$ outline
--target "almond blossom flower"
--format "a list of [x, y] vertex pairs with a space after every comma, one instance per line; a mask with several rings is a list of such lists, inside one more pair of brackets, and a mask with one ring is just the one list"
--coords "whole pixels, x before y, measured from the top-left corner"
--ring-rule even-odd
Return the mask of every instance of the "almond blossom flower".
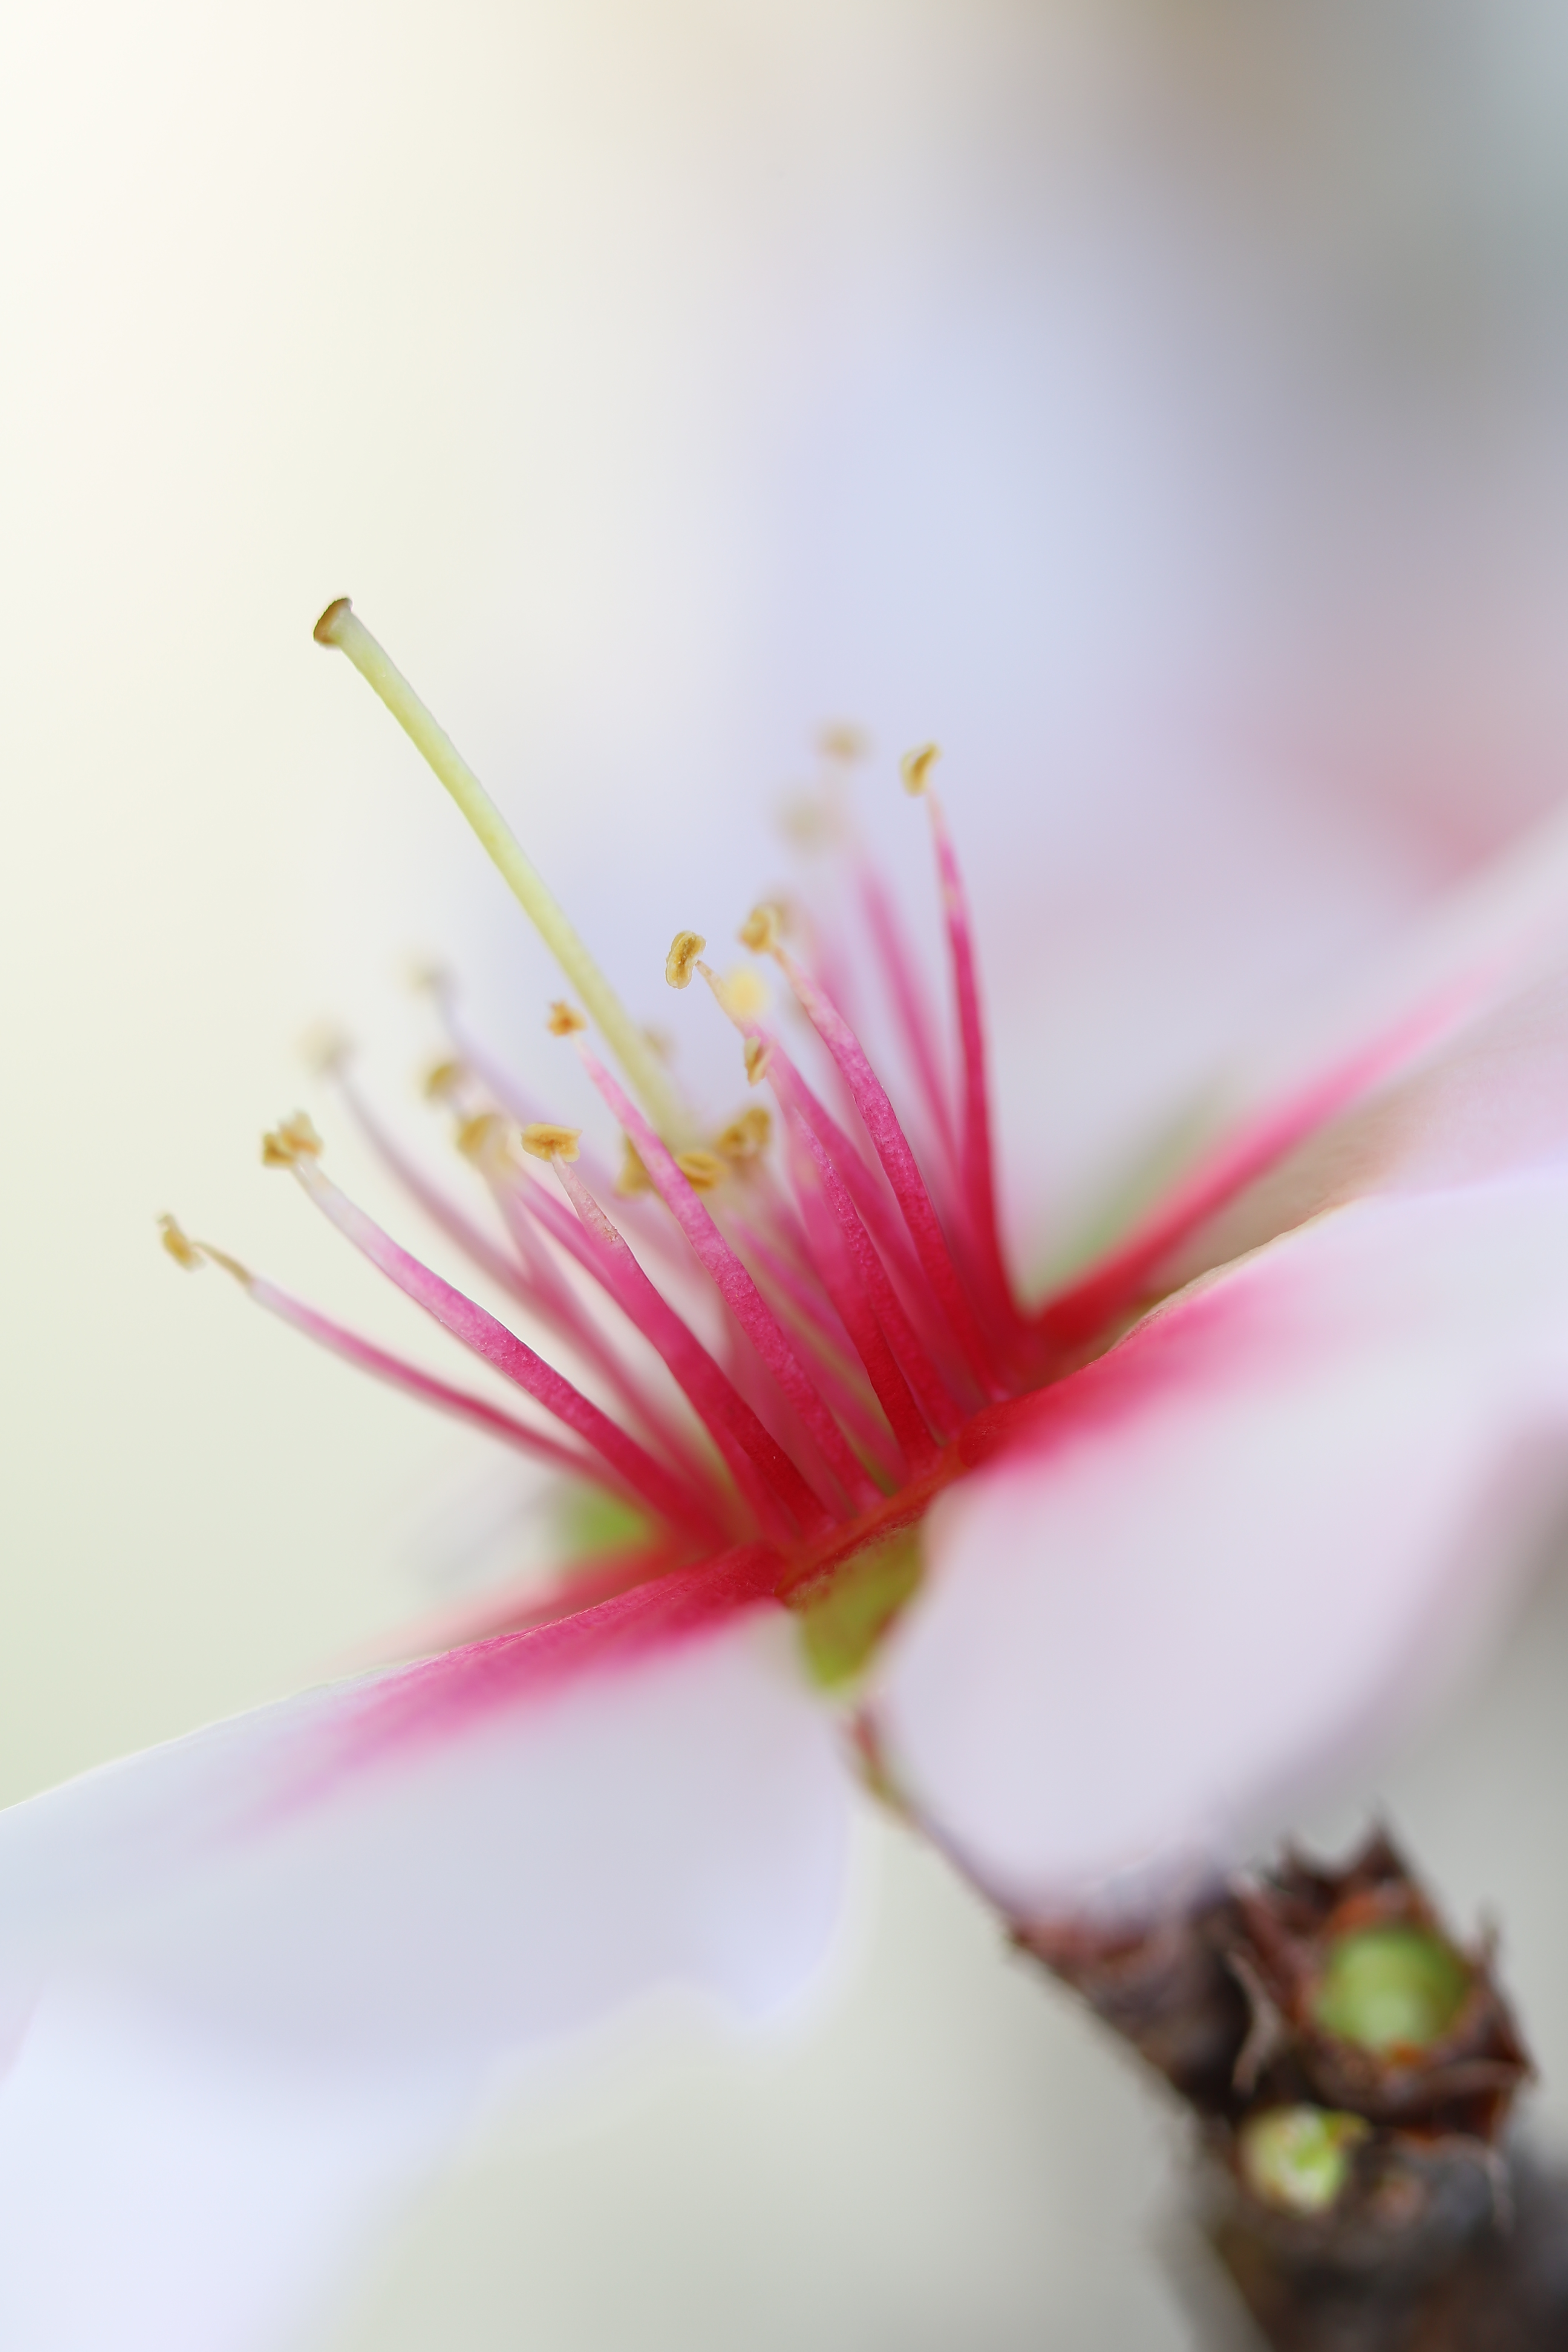
[[732, 1027], [749, 1108], [715, 1130], [697, 1118], [453, 745], [343, 600], [321, 620], [431, 762], [557, 958], [568, 987], [546, 1025], [580, 1061], [623, 1142], [620, 1175], [459, 1034], [437, 1084], [495, 1213], [489, 1228], [410, 1171], [343, 1069], [346, 1102], [448, 1234], [522, 1312], [536, 1344], [413, 1255], [336, 1185], [310, 1122], [284, 1121], [264, 1154], [378, 1271], [515, 1392], [510, 1407], [384, 1350], [167, 1223], [182, 1263], [215, 1262], [306, 1337], [613, 1500], [629, 1533], [542, 1595], [503, 1597], [469, 1637], [196, 1734], [15, 1808], [0, 1821], [0, 2021], [11, 2065], [0, 2107], [0, 2339], [29, 2347], [242, 2347], [273, 2343], [380, 2209], [458, 2128], [499, 2059], [518, 2063], [653, 1988], [682, 1987], [754, 2019], [808, 1978], [834, 1931], [855, 1782], [889, 1794], [1015, 1920], [1145, 1904], [1174, 1875], [1216, 1871], [1321, 1771], [1385, 1738], [1471, 1650], [1563, 1480], [1568, 1415], [1568, 832], [1559, 824], [1495, 870], [1355, 1011], [1283, 1059], [1247, 1111], [1120, 1236], [1034, 1304], [1020, 1297], [1000, 1236], [977, 947], [928, 747], [903, 768], [929, 818], [945, 925], [956, 1051], [875, 869], [855, 877], [866, 950], [910, 1081], [897, 1103], [864, 1045], [847, 939], [800, 936], [767, 904], [741, 927], [801, 1017], [775, 1024], [754, 974], [721, 974], [695, 930], [675, 934], [665, 977]]

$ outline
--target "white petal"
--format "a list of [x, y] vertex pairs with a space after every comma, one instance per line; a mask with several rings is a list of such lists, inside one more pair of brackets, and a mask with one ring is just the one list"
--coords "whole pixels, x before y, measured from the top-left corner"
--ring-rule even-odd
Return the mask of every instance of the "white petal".
[[1329, 1216], [1173, 1303], [1116, 1349], [1045, 1397], [1032, 1439], [942, 1501], [929, 1528], [931, 1585], [889, 1652], [879, 1707], [890, 1763], [918, 1806], [1013, 1906], [1048, 1908], [1115, 1874], [1223, 1851], [1373, 1735], [1387, 1736], [1457, 1664], [1507, 1595], [1528, 1531], [1568, 1471], [1568, 1181], [1541, 1177], [1424, 1198], [1364, 1203]]
[[84, 1986], [59, 1984], [41, 2002], [0, 2102], [0, 2343], [30, 2352], [264, 2352], [328, 2293], [403, 2188], [461, 2120], [464, 2082], [451, 2075], [345, 2081], [237, 2053]]
[[[782, 1645], [749, 1621], [547, 1684], [510, 1687], [506, 1644], [295, 1699], [98, 1772], [0, 1816], [0, 1898], [12, 2014], [30, 1989], [47, 1988], [0, 2101], [0, 2173], [35, 2179], [26, 2198], [0, 2200], [0, 2272], [13, 2307], [40, 2314], [14, 2340], [39, 2352], [99, 2344], [236, 2347], [256, 2341], [248, 2281], [263, 2272], [285, 2299], [316, 2284], [327, 2249], [301, 2185], [319, 2168], [325, 2210], [345, 2220], [385, 2196], [422, 2147], [437, 2144], [493, 2064], [572, 2033], [651, 1988], [687, 1987], [752, 2019], [794, 1992], [822, 1957], [838, 1915], [848, 1796], [830, 1724], [795, 1679]], [[136, 2171], [134, 2259], [114, 2329], [99, 2333], [47, 2284], [62, 2231], [79, 2246], [124, 2239], [114, 2181], [127, 2164]], [[200, 2264], [184, 2338], [168, 2315], [187, 2312], [194, 2184], [215, 2129], [214, 2182], [229, 2179], [222, 2263]], [[81, 2167], [65, 2159], [73, 2139], [99, 2152]]]
[[1440, 911], [1367, 988], [1330, 1015], [1325, 1034], [1297, 1044], [1329, 1065], [1353, 1064], [1361, 1046], [1413, 1022], [1411, 1044], [1373, 1083], [1351, 1086], [1347, 1101], [1199, 1234], [1171, 1268], [1178, 1280], [1237, 1255], [1331, 1205], [1374, 1192], [1437, 1188], [1568, 1157], [1568, 816], [1560, 812]]

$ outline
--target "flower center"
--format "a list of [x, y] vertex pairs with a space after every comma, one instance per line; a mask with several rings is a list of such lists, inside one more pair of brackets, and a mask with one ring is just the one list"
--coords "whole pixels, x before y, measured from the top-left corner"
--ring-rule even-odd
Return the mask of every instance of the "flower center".
[[[817, 1625], [824, 1673], [853, 1653], [910, 1589], [909, 1528], [1018, 1400], [1051, 1374], [1044, 1328], [1018, 1307], [999, 1246], [984, 1028], [971, 918], [926, 748], [904, 761], [904, 781], [929, 815], [948, 950], [956, 1054], [931, 1008], [918, 960], [878, 874], [862, 860], [856, 877], [867, 946], [912, 1084], [902, 1116], [834, 990], [774, 907], [758, 907], [740, 929], [742, 943], [774, 964], [810, 1029], [812, 1076], [763, 1017], [766, 993], [754, 976], [723, 979], [707, 963], [700, 933], [677, 931], [665, 965], [668, 983], [684, 991], [697, 976], [739, 1036], [744, 1081], [771, 1090], [717, 1131], [705, 1130], [465, 760], [344, 599], [323, 613], [315, 635], [346, 654], [427, 759], [553, 954], [572, 993], [550, 1006], [545, 1029], [574, 1050], [624, 1141], [618, 1179], [577, 1130], [548, 1118], [469, 1039], [443, 992], [451, 1049], [430, 1089], [457, 1116], [458, 1147], [484, 1184], [500, 1239], [419, 1172], [361, 1094], [344, 1055], [333, 1066], [342, 1097], [382, 1157], [466, 1254], [575, 1365], [581, 1385], [495, 1315], [409, 1253], [330, 1180], [310, 1123], [297, 1118], [270, 1133], [264, 1150], [364, 1256], [524, 1400], [512, 1412], [377, 1349], [167, 1223], [166, 1244], [183, 1263], [218, 1262], [268, 1307], [356, 1364], [629, 1504], [647, 1533], [639, 1553], [648, 1574], [702, 1550], [762, 1540], [778, 1549], [803, 1600], [836, 1583], [837, 1618]], [[856, 1557], [868, 1563], [852, 1583], [837, 1572]]]

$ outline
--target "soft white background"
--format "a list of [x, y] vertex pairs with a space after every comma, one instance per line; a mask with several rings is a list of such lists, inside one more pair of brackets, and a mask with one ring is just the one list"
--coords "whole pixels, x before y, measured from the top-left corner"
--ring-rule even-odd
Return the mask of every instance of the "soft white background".
[[[310, 643], [315, 612], [345, 589], [437, 705], [615, 969], [659, 1017], [658, 964], [678, 923], [721, 932], [783, 863], [770, 819], [825, 719], [862, 718], [879, 744], [889, 859], [918, 876], [886, 758], [934, 732], [973, 866], [1005, 1073], [1010, 1213], [1032, 1257], [1205, 1071], [1558, 791], [1568, 763], [1560, 374], [1568, 73], [1550, 6], [1282, 8], [1264, 37], [1240, 0], [574, 0], [239, 10], [68, 4], [13, 12], [0, 38], [0, 617], [5, 789], [0, 901], [7, 1086], [0, 1788], [9, 1796], [315, 1676], [480, 1564], [536, 1545], [516, 1475], [169, 1267], [151, 1223], [160, 1208], [383, 1332], [408, 1329], [255, 1162], [259, 1126], [312, 1093], [296, 1047], [319, 1016], [347, 1020], [408, 1118], [428, 1027], [404, 984], [410, 955], [460, 961], [490, 1027], [535, 1056], [548, 973], [358, 682]], [[761, 2053], [639, 2043], [493, 2136], [432, 2202], [338, 2347], [946, 2346], [1184, 2341], [1148, 2246], [1162, 2144], [1142, 2098], [1058, 1997], [1040, 1993], [931, 1864], [884, 1840], [830, 1999]], [[1498, 1906], [1547, 2059], [1568, 2040], [1558, 1982], [1562, 1628], [1552, 1600], [1498, 1683], [1393, 1793], [1457, 1900]], [[683, 999], [700, 1083], [729, 1083]]]

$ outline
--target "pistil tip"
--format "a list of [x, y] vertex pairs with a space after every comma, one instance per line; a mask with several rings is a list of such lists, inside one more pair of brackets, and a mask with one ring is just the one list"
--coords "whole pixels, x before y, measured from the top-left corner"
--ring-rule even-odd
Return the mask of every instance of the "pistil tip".
[[933, 743], [929, 743], [902, 756], [900, 762], [900, 773], [906, 790], [912, 798], [923, 795], [928, 789], [931, 771], [941, 756], [940, 747]]
[[689, 985], [696, 959], [701, 954], [707, 943], [702, 936], [689, 930], [681, 930], [676, 934], [666, 958], [665, 975], [667, 983], [673, 988], [684, 989]]
[[521, 1129], [519, 1138], [522, 1150], [531, 1156], [548, 1160], [558, 1157], [563, 1160], [574, 1161], [577, 1159], [581, 1130], [545, 1122], [531, 1122]]
[[341, 596], [331, 603], [317, 620], [312, 633], [315, 640], [323, 646], [333, 646], [340, 642], [339, 633], [342, 623], [352, 611], [351, 600], [346, 596]]

